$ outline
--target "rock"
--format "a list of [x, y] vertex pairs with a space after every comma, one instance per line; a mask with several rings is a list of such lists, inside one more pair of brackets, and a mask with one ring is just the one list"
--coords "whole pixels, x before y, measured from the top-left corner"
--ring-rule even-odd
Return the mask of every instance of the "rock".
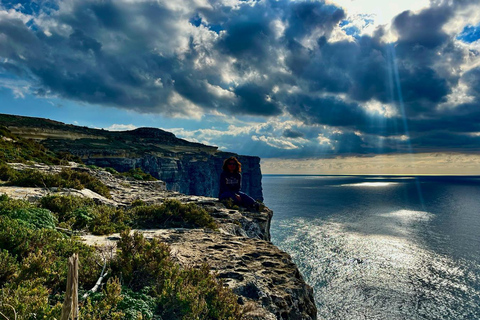
[[240, 155], [218, 151], [217, 147], [191, 142], [178, 138], [172, 133], [156, 128], [140, 128], [128, 131], [109, 131], [76, 126], [46, 119], [0, 114], [0, 125], [6, 126], [11, 132], [21, 137], [36, 139], [53, 151], [64, 151], [69, 152], [81, 158], [85, 164], [110, 167], [122, 172], [138, 168], [165, 182], [168, 190], [190, 195], [200, 195], [212, 197], [217, 197], [219, 189], [219, 178], [223, 160], [231, 156], [237, 156], [242, 164], [243, 185], [242, 190], [257, 200], [263, 201], [263, 197], [261, 181], [260, 158]]
[[[172, 256], [182, 265], [188, 266], [206, 263], [211, 266], [213, 272], [238, 295], [241, 303], [249, 306], [245, 319], [283, 319], [302, 320], [317, 319], [317, 311], [314, 301], [312, 288], [304, 282], [303, 278], [289, 255], [275, 247], [271, 242], [216, 232], [207, 232], [197, 229], [150, 229], [148, 230], [135, 230], [131, 232], [141, 232], [147, 238], [157, 237], [170, 245]], [[107, 236], [95, 236], [89, 235], [81, 237], [89, 244], [99, 246], [113, 247], [112, 239], [118, 239], [118, 234]]]
[[[219, 225], [219, 231], [199, 229], [159, 229], [137, 230], [148, 238], [157, 237], [170, 245], [173, 257], [181, 264], [186, 266], [208, 263], [215, 274], [238, 295], [239, 303], [243, 304], [246, 313], [244, 319], [280, 319], [305, 320], [317, 318], [312, 288], [306, 284], [298, 269], [288, 254], [280, 250], [270, 242], [270, 223], [273, 212], [266, 207], [259, 212], [251, 212], [241, 208], [237, 210], [227, 208], [215, 198], [187, 195], [166, 190], [165, 183], [161, 181], [133, 181], [120, 176], [116, 176], [102, 170], [95, 170], [75, 165], [70, 167], [74, 170], [86, 171], [95, 176], [109, 187], [112, 199], [107, 199], [87, 189], [82, 190], [46, 188], [23, 188], [11, 186], [0, 186], [0, 193], [5, 193], [14, 198], [27, 198], [33, 201], [49, 193], [71, 194], [95, 199], [101, 203], [114, 206], [128, 206], [133, 201], [138, 199], [150, 204], [163, 202], [171, 197], [185, 203], [195, 203], [205, 209]], [[120, 234], [113, 234], [106, 236], [85, 235], [81, 237], [89, 244], [97, 246], [101, 250], [113, 253]], [[65, 166], [59, 166], [12, 164], [18, 171], [30, 168], [52, 173], [61, 171]]]

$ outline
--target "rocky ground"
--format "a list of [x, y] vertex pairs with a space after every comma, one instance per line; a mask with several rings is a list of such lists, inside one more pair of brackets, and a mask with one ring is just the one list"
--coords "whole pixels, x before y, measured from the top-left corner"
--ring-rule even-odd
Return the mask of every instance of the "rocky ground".
[[[24, 188], [12, 186], [0, 186], [0, 194], [4, 193], [12, 197], [33, 200], [52, 193], [73, 194], [79, 196], [92, 198], [101, 203], [116, 206], [126, 206], [137, 199], [150, 203], [158, 203], [170, 198], [175, 198], [183, 202], [194, 202], [207, 210], [220, 226], [218, 231], [203, 229], [160, 229], [134, 230], [142, 233], [147, 237], [157, 237], [169, 244], [172, 250], [172, 255], [183, 265], [195, 265], [207, 263], [217, 275], [239, 296], [239, 302], [245, 305], [249, 319], [317, 319], [312, 287], [306, 284], [290, 256], [273, 245], [270, 241], [270, 221], [273, 213], [267, 207], [260, 212], [229, 209], [213, 198], [186, 195], [166, 190], [165, 185], [162, 181], [147, 182], [130, 180], [116, 176], [102, 170], [94, 170], [76, 166], [76, 170], [85, 170], [96, 176], [110, 188], [112, 199], [107, 199], [87, 189], [81, 190], [68, 189]], [[86, 234], [81, 237], [89, 244], [113, 253], [120, 235], [98, 236]], [[58, 172], [63, 167], [57, 166], [13, 164], [16, 169], [32, 168], [48, 172]]]

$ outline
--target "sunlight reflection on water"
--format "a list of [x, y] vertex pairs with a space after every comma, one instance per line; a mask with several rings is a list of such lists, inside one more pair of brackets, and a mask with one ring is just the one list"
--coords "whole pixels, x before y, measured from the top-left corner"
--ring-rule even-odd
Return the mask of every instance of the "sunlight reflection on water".
[[290, 253], [306, 280], [314, 289], [319, 319], [432, 319], [480, 319], [480, 216], [480, 177], [352, 177], [344, 176], [312, 179], [301, 177], [266, 177], [263, 182], [266, 203], [274, 212], [271, 228], [272, 240], [275, 245]]
[[399, 183], [397, 182], [364, 182], [360, 183], [346, 184], [339, 185], [339, 187], [382, 187], [396, 185]]
[[[282, 247], [291, 254], [309, 283], [315, 288], [316, 301], [319, 308], [319, 319], [384, 319], [387, 314], [389, 319], [475, 319], [466, 315], [474, 300], [465, 298], [479, 296], [479, 292], [475, 290], [464, 281], [470, 276], [478, 283], [478, 274], [467, 275], [464, 268], [447, 257], [433, 253], [415, 241], [414, 237], [406, 231], [407, 225], [427, 222], [431, 217], [430, 213], [404, 210], [394, 212], [376, 215], [378, 219], [372, 219], [357, 225], [335, 221], [312, 221], [300, 219], [278, 226], [292, 232], [283, 240]], [[392, 219], [384, 229], [377, 226], [386, 223], [387, 219]]]

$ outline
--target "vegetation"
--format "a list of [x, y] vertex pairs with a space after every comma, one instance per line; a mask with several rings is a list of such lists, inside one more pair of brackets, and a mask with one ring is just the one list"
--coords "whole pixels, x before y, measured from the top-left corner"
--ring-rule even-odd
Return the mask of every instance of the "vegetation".
[[[136, 180], [147, 181], [156, 181], [157, 179], [151, 175], [147, 173], [146, 173], [139, 167], [130, 170], [126, 172], [119, 172], [113, 168], [109, 167], [105, 167], [104, 170], [114, 175], [127, 177], [132, 178]], [[90, 168], [96, 166], [86, 166]]]
[[0, 150], [3, 150], [0, 154], [0, 163], [11, 162], [15, 162], [26, 163], [34, 161], [35, 162], [41, 162], [47, 164], [68, 164], [68, 161], [72, 161], [81, 162], [80, 158], [74, 156], [65, 152], [53, 152], [44, 147], [43, 145], [33, 140], [21, 138], [11, 133], [7, 128], [0, 126]]
[[[193, 204], [183, 204], [176, 200], [168, 200], [159, 205], [146, 205], [142, 200], [136, 200], [127, 208], [119, 208], [95, 203], [92, 199], [71, 196], [51, 195], [43, 197], [35, 203], [10, 198], [0, 194], [0, 316], [7, 319], [59, 319], [66, 286], [68, 257], [77, 252], [80, 258], [79, 280], [80, 297], [94, 286], [100, 274], [104, 260], [94, 248], [84, 244], [72, 234], [86, 230], [95, 234], [121, 233], [117, 254], [107, 262], [108, 277], [101, 292], [89, 293], [86, 299], [80, 299], [80, 315], [82, 319], [92, 320], [107, 319], [143, 320], [148, 319], [240, 319], [242, 311], [236, 296], [211, 274], [208, 265], [183, 268], [172, 259], [169, 247], [158, 240], [147, 241], [140, 233], [131, 234], [130, 228], [135, 226], [196, 227], [217, 228], [215, 221], [205, 210]], [[67, 153], [54, 153], [35, 141], [19, 138], [5, 128], [0, 126], [0, 179], [10, 185], [32, 187], [89, 189], [110, 198], [109, 188], [89, 172], [67, 168], [52, 174], [30, 169], [18, 171], [9, 166], [8, 162], [29, 163], [33, 161], [48, 164], [63, 164], [76, 159]], [[107, 168], [110, 173], [144, 181], [157, 180], [139, 168], [123, 173]], [[0, 121], [9, 120], [9, 116], [0, 115]], [[47, 121], [45, 125], [56, 127], [57, 123]], [[90, 166], [93, 171], [99, 168]]]
[[[94, 293], [80, 303], [81, 318], [89, 319], [240, 319], [241, 309], [237, 302], [237, 297], [212, 275], [208, 266], [182, 268], [171, 258], [169, 246], [156, 240], [148, 241], [138, 232], [132, 235], [127, 225], [146, 219], [148, 213], [153, 211], [161, 221], [167, 214], [173, 221], [176, 213], [191, 224], [208, 224], [201, 210], [192, 205], [184, 205], [177, 201], [169, 201], [159, 206], [148, 206], [142, 205], [123, 210], [95, 204], [92, 200], [69, 196], [46, 196], [35, 205], [23, 200], [15, 200], [3, 195], [0, 199], [0, 312], [10, 319], [14, 319], [14, 308], [18, 319], [59, 319], [66, 283], [67, 259], [75, 252], [79, 253], [81, 265], [79, 277], [80, 291], [85, 292], [93, 286], [100, 273], [99, 263], [101, 259], [93, 248], [52, 228], [56, 226], [71, 224], [72, 228], [87, 228], [104, 232], [109, 228], [116, 231], [118, 226], [123, 230], [118, 246], [118, 254], [108, 263], [109, 277], [102, 292]], [[196, 215], [201, 218], [197, 221], [191, 217]], [[94, 229], [104, 225], [104, 229]]]
[[43, 187], [50, 188], [52, 187], [82, 189], [87, 188], [107, 198], [111, 198], [110, 192], [107, 186], [98, 179], [87, 172], [82, 172], [69, 168], [65, 168], [59, 173], [51, 174], [32, 169], [28, 169], [20, 171], [13, 170], [8, 164], [0, 164], [0, 179], [7, 182], [10, 185], [29, 187]]
[[214, 229], [218, 228], [212, 217], [203, 209], [192, 203], [187, 204], [183, 204], [177, 200], [166, 200], [162, 205], [142, 205], [136, 206], [131, 209], [132, 215], [135, 217], [138, 224], [143, 225], [165, 226], [172, 227], [204, 227]]
[[146, 205], [141, 201], [135, 201], [130, 208], [116, 208], [109, 206], [96, 204], [90, 199], [81, 198], [73, 196], [68, 196], [50, 195], [42, 198], [39, 203], [40, 207], [52, 211], [56, 216], [60, 227], [75, 230], [88, 230], [94, 234], [102, 235], [122, 231], [133, 226], [150, 227], [204, 227], [214, 229], [218, 228], [212, 217], [203, 209], [194, 204], [183, 204], [176, 200], [168, 200], [164, 203], [160, 205]]
[[136, 180], [149, 181], [153, 181], [158, 180], [149, 174], [144, 172], [143, 171], [141, 168], [138, 167], [134, 169], [131, 169], [128, 171], [120, 174], [127, 177], [130, 177]]

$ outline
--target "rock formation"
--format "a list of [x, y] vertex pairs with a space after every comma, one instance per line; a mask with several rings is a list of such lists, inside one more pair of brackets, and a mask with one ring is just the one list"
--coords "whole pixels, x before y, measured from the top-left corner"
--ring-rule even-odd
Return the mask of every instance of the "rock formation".
[[52, 120], [0, 114], [0, 125], [4, 126], [18, 136], [38, 140], [53, 151], [66, 151], [80, 157], [84, 163], [104, 167], [110, 167], [122, 172], [135, 168], [139, 168], [166, 183], [168, 189], [190, 195], [199, 195], [213, 197], [218, 195], [218, 182], [223, 160], [228, 157], [233, 155], [238, 157], [242, 164], [243, 182], [243, 191], [250, 195], [255, 199], [263, 201], [260, 164], [260, 158], [248, 156], [239, 156], [235, 154], [218, 151], [216, 147], [209, 146], [180, 139], [173, 134], [160, 129], [152, 128], [140, 128], [129, 131], [115, 132], [65, 124]]
[[[5, 193], [11, 197], [34, 200], [50, 193], [71, 194], [84, 197], [89, 197], [100, 203], [115, 206], [127, 206], [134, 200], [139, 199], [149, 204], [158, 203], [170, 198], [175, 198], [182, 202], [193, 202], [206, 209], [219, 225], [219, 230], [177, 228], [136, 230], [148, 238], [157, 237], [170, 245], [173, 257], [182, 265], [188, 266], [206, 263], [211, 266], [212, 271], [229, 286], [238, 297], [239, 303], [245, 305], [245, 319], [257, 320], [264, 319], [283, 319], [302, 320], [317, 319], [317, 312], [314, 301], [312, 288], [305, 283], [298, 269], [288, 254], [280, 250], [270, 242], [270, 222], [273, 212], [267, 208], [257, 212], [251, 212], [241, 208], [237, 210], [227, 208], [215, 198], [185, 195], [180, 193], [166, 190], [165, 185], [162, 181], [143, 182], [116, 176], [102, 170], [94, 170], [76, 165], [71, 169], [89, 172], [109, 187], [112, 199], [107, 199], [87, 189], [81, 190], [66, 189], [26, 188], [11, 186], [0, 186], [0, 194]], [[99, 247], [109, 246], [115, 247], [120, 235], [96, 236], [87, 234], [82, 237], [87, 243]], [[52, 173], [61, 171], [62, 166], [11, 164], [16, 170], [34, 169]]]

